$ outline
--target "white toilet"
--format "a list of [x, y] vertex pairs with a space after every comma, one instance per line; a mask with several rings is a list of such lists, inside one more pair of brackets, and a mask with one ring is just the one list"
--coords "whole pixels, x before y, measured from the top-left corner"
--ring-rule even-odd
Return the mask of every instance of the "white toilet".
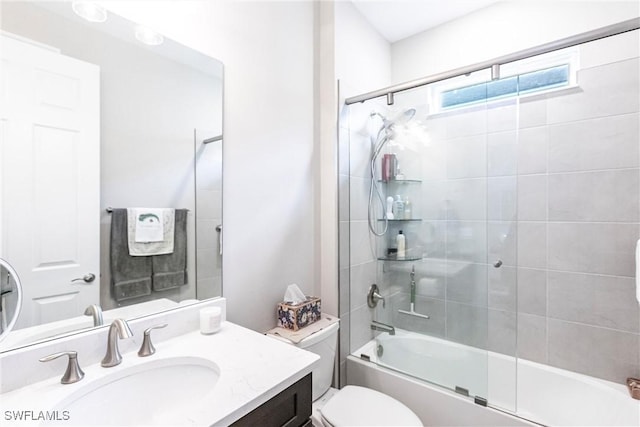
[[373, 426], [422, 426], [420, 419], [407, 407], [395, 399], [377, 391], [363, 387], [350, 385], [338, 390], [330, 387], [332, 382], [334, 362], [337, 345], [337, 335], [339, 324], [337, 322], [303, 339], [297, 344], [279, 336], [274, 337], [319, 355], [320, 359], [319, 363], [312, 373], [312, 389], [313, 409], [312, 422], [315, 427]]

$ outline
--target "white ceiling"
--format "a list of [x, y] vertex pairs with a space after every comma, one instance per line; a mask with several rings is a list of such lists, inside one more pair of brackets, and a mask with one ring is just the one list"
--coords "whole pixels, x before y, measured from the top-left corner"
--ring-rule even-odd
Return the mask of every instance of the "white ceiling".
[[392, 43], [472, 12], [497, 2], [499, 0], [351, 0], [354, 5], [369, 22], [388, 41]]

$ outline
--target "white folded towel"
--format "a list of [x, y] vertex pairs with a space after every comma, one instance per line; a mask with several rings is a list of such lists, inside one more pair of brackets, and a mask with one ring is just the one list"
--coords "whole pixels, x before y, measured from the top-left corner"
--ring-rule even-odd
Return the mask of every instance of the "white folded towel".
[[639, 304], [640, 304], [640, 239], [639, 239], [636, 246], [635, 256], [636, 272], [635, 278], [636, 284], [636, 298]]
[[147, 256], [173, 253], [174, 247], [175, 219], [175, 210], [170, 208], [127, 208], [127, 223], [129, 255], [134, 256]]
[[134, 241], [140, 243], [159, 242], [164, 240], [163, 232], [164, 230], [163, 222], [164, 209], [152, 208], [132, 208], [135, 214], [135, 232]]

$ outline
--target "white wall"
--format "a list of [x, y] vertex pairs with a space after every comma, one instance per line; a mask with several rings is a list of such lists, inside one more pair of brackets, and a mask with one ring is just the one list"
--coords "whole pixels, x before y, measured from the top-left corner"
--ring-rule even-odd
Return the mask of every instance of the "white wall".
[[275, 325], [275, 306], [281, 299], [288, 284], [295, 282], [308, 294], [313, 291], [315, 237], [313, 202], [313, 4], [309, 2], [268, 2], [190, 1], [117, 1], [103, 2], [116, 13], [154, 28], [175, 40], [219, 59], [225, 64], [224, 139], [224, 295], [227, 299], [229, 320], [256, 330], [266, 330]]
[[392, 57], [391, 78], [393, 84], [399, 83], [491, 59], [507, 54], [636, 17], [640, 16], [640, 3], [636, 1], [569, 1], [565, 0], [545, 1], [512, 0], [498, 3], [432, 29], [392, 44], [391, 53]]
[[390, 44], [378, 33], [349, 1], [336, 1], [335, 6], [335, 61], [336, 77], [340, 80], [341, 96], [347, 97], [383, 87], [389, 84], [391, 75], [391, 55]]

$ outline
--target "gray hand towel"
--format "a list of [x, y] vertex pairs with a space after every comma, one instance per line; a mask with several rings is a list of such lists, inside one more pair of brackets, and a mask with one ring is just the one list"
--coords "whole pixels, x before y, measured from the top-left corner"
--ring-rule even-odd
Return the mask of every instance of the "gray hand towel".
[[188, 284], [187, 269], [187, 216], [188, 210], [184, 209], [175, 209], [174, 245], [174, 249], [172, 254], [156, 255], [152, 256], [153, 286], [153, 291], [162, 291], [179, 287]]
[[127, 217], [127, 209], [113, 209], [111, 217], [110, 260], [112, 287], [113, 298], [117, 301], [121, 301], [151, 294], [152, 272], [152, 263], [150, 257], [133, 257], [129, 255], [128, 240]]

